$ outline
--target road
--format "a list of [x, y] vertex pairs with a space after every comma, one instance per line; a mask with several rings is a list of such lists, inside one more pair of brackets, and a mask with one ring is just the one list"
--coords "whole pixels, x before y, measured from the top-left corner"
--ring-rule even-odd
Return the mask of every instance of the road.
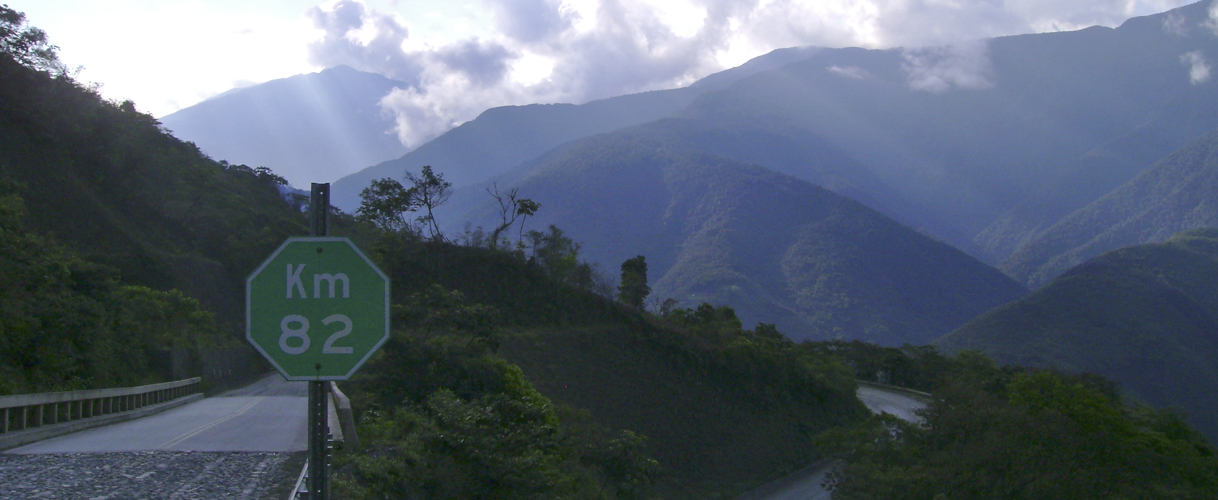
[[[736, 500], [830, 500], [831, 494], [821, 486], [826, 476], [833, 466], [831, 462], [817, 464], [737, 497]], [[919, 419], [914, 411], [925, 407], [925, 403], [906, 394], [872, 387], [860, 386], [857, 394], [860, 400], [874, 413], [886, 412], [908, 421], [915, 421]]]
[[307, 450], [307, 382], [286, 382], [278, 373], [268, 375], [251, 385], [144, 418], [79, 432], [9, 450], [7, 454], [85, 453], [155, 451], [241, 452], [293, 452]]

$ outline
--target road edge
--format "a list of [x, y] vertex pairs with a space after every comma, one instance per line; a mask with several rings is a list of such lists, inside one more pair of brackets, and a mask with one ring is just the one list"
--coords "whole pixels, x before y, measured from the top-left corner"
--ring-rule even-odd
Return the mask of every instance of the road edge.
[[194, 393], [174, 400], [120, 413], [115, 413], [62, 423], [43, 426], [8, 433], [0, 434], [0, 451], [4, 451], [40, 441], [80, 431], [104, 426], [145, 417], [171, 409], [202, 399], [204, 395], [200, 393]]

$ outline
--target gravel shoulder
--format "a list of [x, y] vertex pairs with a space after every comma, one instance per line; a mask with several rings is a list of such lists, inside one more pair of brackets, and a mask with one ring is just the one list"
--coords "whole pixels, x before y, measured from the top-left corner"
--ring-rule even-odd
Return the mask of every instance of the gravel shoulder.
[[146, 498], [173, 499], [280, 499], [285, 497], [304, 459], [304, 453], [237, 453], [152, 451], [128, 453], [83, 453], [27, 455], [0, 455], [0, 499], [71, 498], [97, 500]]

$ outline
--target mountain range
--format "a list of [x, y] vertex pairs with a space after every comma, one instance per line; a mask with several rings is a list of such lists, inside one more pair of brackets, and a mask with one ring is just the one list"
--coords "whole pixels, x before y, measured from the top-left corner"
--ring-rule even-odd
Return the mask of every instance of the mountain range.
[[401, 156], [407, 151], [394, 132], [394, 116], [379, 107], [380, 99], [396, 88], [405, 88], [409, 85], [376, 74], [357, 71], [347, 66], [339, 66], [316, 73], [295, 76], [248, 87], [234, 89], [163, 117], [159, 121], [177, 137], [194, 143], [206, 154], [218, 160], [271, 168], [294, 186], [307, 189], [311, 182], [328, 182], [378, 162]]
[[1192, 229], [1218, 226], [1218, 131], [1212, 131], [1162, 159], [1127, 183], [1057, 222], [1006, 260], [1001, 268], [1013, 276], [1026, 277], [1027, 282], [1036, 285], [1106, 251], [1141, 243], [1165, 241], [1177, 232]]
[[[859, 227], [886, 227], [881, 242], [912, 231], [949, 245], [1029, 286], [1040, 286], [1071, 266], [1114, 246], [1159, 240], [1176, 230], [1206, 223], [1201, 218], [1160, 230], [1138, 230], [1121, 239], [1101, 235], [1135, 209], [1150, 166], [1218, 126], [1218, 95], [1208, 78], [1206, 56], [1218, 53], [1218, 37], [1207, 28], [1208, 6], [1200, 2], [1155, 15], [1130, 19], [1119, 27], [1014, 36], [936, 47], [877, 50], [810, 48], [777, 51], [684, 88], [622, 96], [579, 105], [557, 104], [494, 108], [410, 152], [334, 181], [334, 204], [350, 212], [358, 206], [358, 192], [375, 178], [395, 177], [429, 164], [459, 188], [438, 216], [451, 233], [496, 222], [486, 188], [515, 189], [543, 206], [531, 223], [556, 224], [584, 245], [585, 254], [608, 270], [638, 253], [649, 257], [657, 297], [719, 301], [738, 307], [745, 318], [775, 321], [799, 337], [847, 336], [889, 342], [932, 338], [966, 319], [959, 311], [981, 311], [997, 297], [1017, 298], [1019, 288], [995, 280], [974, 306], [938, 316], [956, 319], [923, 323], [901, 316], [913, 308], [903, 286], [877, 287], [873, 280], [858, 278], [859, 287], [811, 286], [829, 281], [818, 255], [777, 272], [776, 264], [801, 254], [784, 245], [765, 250], [755, 241], [705, 236], [731, 233], [694, 229], [735, 227], [718, 221], [752, 220], [752, 231], [793, 231], [810, 222], [767, 206], [763, 196], [727, 203], [721, 200], [748, 194], [725, 184], [706, 184], [693, 175], [670, 175], [671, 165], [700, 163], [765, 169], [785, 180], [769, 187], [782, 190], [797, 179], [851, 199], [896, 223], [848, 225], [819, 236], [832, 254], [848, 254], [869, 236], [849, 234]], [[958, 262], [911, 272], [919, 276], [957, 276], [959, 284], [993, 277], [993, 271]], [[609, 176], [632, 158], [651, 168], [650, 181]], [[710, 211], [681, 209], [678, 192], [692, 199], [719, 199]], [[859, 309], [824, 323], [832, 296]], [[875, 335], [898, 324], [903, 331], [891, 336]], [[214, 100], [256, 92], [255, 86]], [[1114, 214], [1100, 222], [1086, 218], [1099, 213]], [[817, 200], [791, 199], [792, 207]]]
[[[731, 304], [745, 324], [776, 323], [783, 332], [796, 339], [858, 338], [886, 344], [924, 343], [988, 309], [1022, 296], [1027, 291], [1007, 276], [952, 247], [922, 235], [860, 203], [807, 182], [759, 166], [675, 145], [673, 135], [715, 136], [717, 131], [689, 127], [686, 120], [667, 119], [577, 141], [559, 148], [515, 171], [520, 196], [544, 201], [530, 228], [555, 224], [583, 243], [584, 254], [592, 261], [618, 263], [640, 254], [646, 256], [655, 299], [674, 298], [684, 304]], [[489, 228], [499, 213], [484, 191], [479, 198], [488, 200], [470, 218]]]

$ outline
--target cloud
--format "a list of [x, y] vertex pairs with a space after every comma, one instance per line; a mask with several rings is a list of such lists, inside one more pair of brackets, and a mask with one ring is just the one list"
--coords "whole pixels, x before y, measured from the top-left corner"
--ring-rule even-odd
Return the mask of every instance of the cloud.
[[[1099, 24], [1114, 26], [1134, 15], [1150, 14], [1180, 4], [1180, 0], [811, 0], [470, 0], [487, 20], [485, 27], [455, 40], [414, 40], [410, 26], [398, 15], [369, 8], [359, 0], [330, 0], [307, 14], [324, 35], [308, 47], [310, 62], [322, 66], [347, 65], [407, 82], [408, 86], [382, 99], [382, 106], [397, 117], [399, 138], [411, 148], [495, 106], [550, 102], [583, 102], [617, 95], [686, 85], [713, 72], [732, 67], [777, 48], [803, 46], [887, 48], [904, 46], [902, 66], [911, 89], [930, 92], [989, 88], [995, 84], [986, 43], [969, 40], [1029, 32], [1074, 29]], [[832, 66], [826, 70], [849, 79], [868, 76], [861, 68]], [[1168, 21], [1164, 30], [1184, 29], [1175, 21]]]
[[506, 36], [525, 43], [534, 42], [545, 39], [562, 32], [571, 27], [573, 19], [578, 17], [571, 9], [565, 8], [561, 2], [553, 0], [518, 0], [514, 1], [491, 1], [491, 7], [495, 13], [497, 29]]
[[1186, 18], [1178, 13], [1173, 13], [1163, 18], [1162, 27], [1164, 32], [1179, 37], [1186, 37], [1188, 34], [1188, 28], [1186, 25]]
[[378, 73], [388, 77], [413, 84], [417, 83], [426, 66], [420, 54], [404, 52], [402, 46], [409, 36], [409, 29], [398, 16], [369, 10], [363, 3], [357, 0], [341, 0], [326, 11], [319, 6], [309, 9], [305, 15], [313, 21], [314, 26], [324, 31], [323, 37], [308, 45], [308, 57], [310, 63], [325, 67], [347, 65], [362, 71]]
[[478, 39], [468, 39], [455, 44], [438, 49], [431, 56], [451, 71], [463, 74], [471, 83], [481, 86], [488, 86], [493, 85], [501, 81], [509, 69], [508, 62], [516, 57], [514, 53], [503, 46], [496, 43], [483, 41]]
[[1189, 66], [1189, 77], [1191, 85], [1197, 85], [1209, 81], [1210, 77], [1210, 68], [1201, 51], [1191, 51], [1180, 56], [1180, 60], [1182, 64]]
[[1218, 37], [1218, 0], [1214, 0], [1208, 10], [1208, 18], [1201, 23], [1201, 26], [1206, 28]]
[[914, 90], [935, 93], [943, 93], [955, 87], [965, 89], [981, 89], [993, 87], [993, 69], [989, 58], [988, 43], [982, 40], [932, 47], [903, 50], [902, 69], [906, 72], [908, 86]]
[[868, 72], [857, 66], [841, 67], [834, 65], [826, 68], [829, 72], [846, 77], [857, 79], [862, 79], [868, 76]]

